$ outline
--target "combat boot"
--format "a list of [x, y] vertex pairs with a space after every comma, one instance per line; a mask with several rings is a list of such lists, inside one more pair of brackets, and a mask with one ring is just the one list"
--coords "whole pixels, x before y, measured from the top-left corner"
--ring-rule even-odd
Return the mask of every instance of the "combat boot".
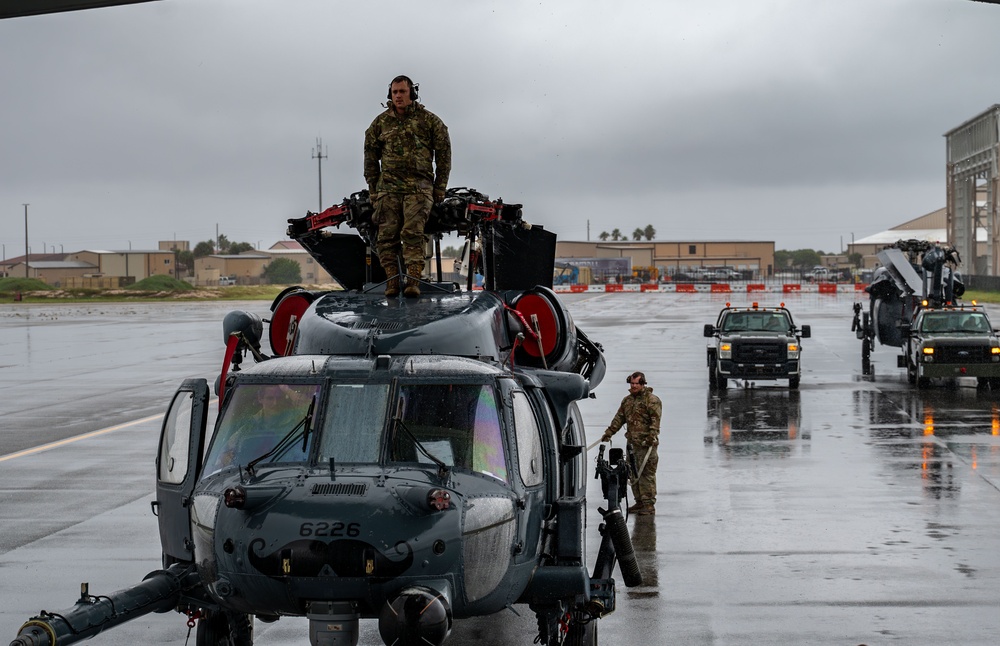
[[400, 280], [398, 267], [397, 263], [394, 262], [390, 264], [382, 267], [385, 269], [388, 280], [387, 280], [384, 292], [386, 297], [394, 297], [399, 295], [400, 291]]
[[423, 263], [410, 263], [407, 268], [407, 274], [406, 285], [403, 291], [404, 297], [412, 298], [419, 297], [421, 293], [419, 286], [419, 280], [423, 271]]

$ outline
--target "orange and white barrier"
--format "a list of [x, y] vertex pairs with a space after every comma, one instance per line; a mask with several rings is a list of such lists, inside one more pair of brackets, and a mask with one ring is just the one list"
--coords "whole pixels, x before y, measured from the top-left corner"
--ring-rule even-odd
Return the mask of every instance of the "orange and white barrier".
[[693, 293], [727, 294], [740, 292], [753, 293], [759, 292], [792, 294], [801, 293], [837, 294], [852, 293], [866, 290], [867, 283], [849, 283], [845, 284], [833, 283], [789, 283], [768, 285], [763, 283], [750, 283], [743, 285], [735, 285], [726, 283], [647, 283], [638, 284], [555, 285], [552, 290], [558, 293], [645, 293], [649, 292], [670, 293]]

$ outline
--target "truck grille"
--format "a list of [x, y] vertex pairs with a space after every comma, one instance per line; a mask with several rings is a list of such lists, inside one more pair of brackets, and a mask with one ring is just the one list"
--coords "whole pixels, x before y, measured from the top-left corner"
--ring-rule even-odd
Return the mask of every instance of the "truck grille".
[[755, 342], [741, 341], [733, 344], [733, 361], [737, 363], [747, 363], [751, 364], [760, 363], [775, 363], [787, 361], [787, 344], [783, 342], [779, 343], [772, 341]]
[[991, 360], [990, 348], [987, 346], [962, 346], [938, 345], [935, 354], [935, 361], [945, 363], [989, 363]]

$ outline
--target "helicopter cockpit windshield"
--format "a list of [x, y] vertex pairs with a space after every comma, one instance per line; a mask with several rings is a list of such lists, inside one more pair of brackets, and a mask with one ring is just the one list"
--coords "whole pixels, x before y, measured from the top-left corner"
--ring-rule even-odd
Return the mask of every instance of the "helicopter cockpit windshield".
[[204, 473], [207, 477], [229, 466], [245, 466], [255, 460], [271, 463], [286, 462], [305, 462], [308, 458], [312, 436], [304, 433], [297, 434], [299, 440], [283, 442], [298, 426], [301, 430], [311, 404], [319, 391], [318, 384], [244, 384], [235, 388], [206, 459]]
[[403, 423], [389, 428], [406, 427], [392, 432], [389, 460], [395, 462], [435, 463], [434, 457], [446, 466], [469, 470], [493, 477], [505, 483], [509, 482], [500, 423], [497, 394], [493, 386], [480, 384], [402, 384], [397, 402], [392, 413]]
[[[510, 484], [496, 386], [470, 383], [400, 383], [394, 388], [390, 383], [328, 383], [321, 398], [319, 384], [243, 384], [236, 387], [225, 409], [204, 467], [205, 478], [229, 467], [282, 463], [307, 463], [315, 446], [317, 464], [357, 464], [406, 463], [472, 471]], [[318, 404], [306, 433], [303, 425], [314, 396]]]

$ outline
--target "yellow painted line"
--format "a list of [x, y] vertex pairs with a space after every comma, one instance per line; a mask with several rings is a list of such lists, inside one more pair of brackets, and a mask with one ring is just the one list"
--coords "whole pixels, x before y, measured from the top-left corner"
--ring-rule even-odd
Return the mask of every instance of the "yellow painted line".
[[110, 433], [154, 420], [162, 418], [165, 412], [157, 415], [94, 431], [18, 452], [0, 457], [0, 462], [35, 454], [83, 440], [88, 439]]
[[[0, 462], [4, 462], [10, 460], [35, 454], [80, 441], [103, 435], [131, 427], [137, 425], [163, 418], [166, 412], [103, 429], [101, 429], [65, 439], [0, 457]], [[207, 403], [210, 405], [218, 399], [213, 399]]]

